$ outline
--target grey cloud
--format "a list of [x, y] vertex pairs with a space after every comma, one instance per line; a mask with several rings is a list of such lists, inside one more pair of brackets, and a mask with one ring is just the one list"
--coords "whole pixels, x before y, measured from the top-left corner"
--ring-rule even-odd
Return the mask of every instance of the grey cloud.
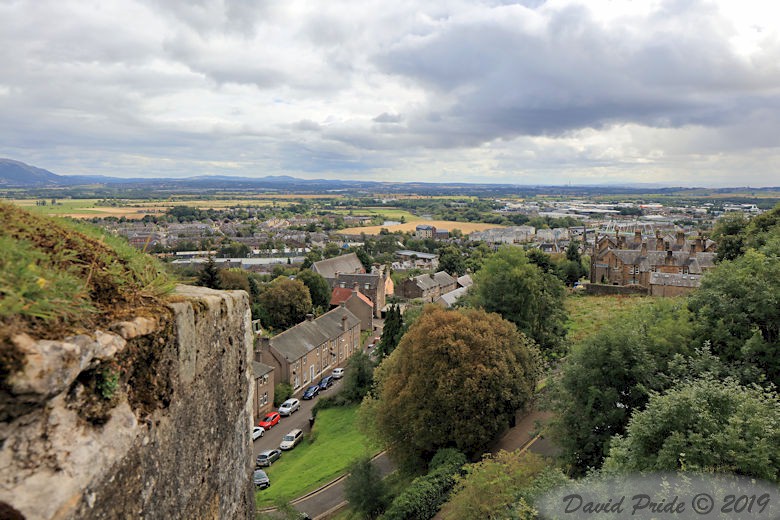
[[385, 112], [373, 118], [373, 122], [382, 123], [400, 123], [404, 118], [399, 114], [392, 114]]
[[[495, 9], [491, 15], [478, 20], [452, 20], [434, 34], [401, 42], [386, 53], [375, 56], [375, 63], [386, 72], [403, 76], [439, 94], [438, 98], [452, 98], [448, 108], [432, 104], [427, 110], [443, 112], [446, 124], [435, 125], [438, 131], [458, 134], [443, 138], [455, 146], [520, 135], [560, 135], [579, 128], [601, 128], [613, 124], [630, 122], [652, 126], [721, 125], [738, 119], [741, 105], [766, 102], [773, 94], [766, 89], [780, 80], [780, 69], [776, 63], [766, 70], [734, 55], [716, 29], [710, 8], [691, 1], [676, 12], [678, 25], [687, 21], [698, 30], [683, 35], [673, 33], [662, 12], [649, 20], [643, 34], [632, 29], [605, 31], [583, 7], [570, 7], [557, 11], [540, 9], [547, 22], [543, 32], [523, 30], [533, 12], [515, 7]], [[432, 131], [429, 118], [419, 114], [420, 131]]]

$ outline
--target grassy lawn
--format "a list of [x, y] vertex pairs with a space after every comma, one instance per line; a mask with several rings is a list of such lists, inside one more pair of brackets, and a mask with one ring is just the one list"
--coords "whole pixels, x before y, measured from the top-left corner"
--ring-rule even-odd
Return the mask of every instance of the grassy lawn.
[[420, 217], [400, 208], [384, 207], [359, 207], [361, 208], [345, 209], [340, 209], [330, 210], [331, 213], [344, 215], [365, 216], [371, 216], [380, 215], [389, 220], [399, 221], [403, 217], [407, 222], [418, 221], [422, 219]]
[[332, 408], [319, 411], [312, 434], [304, 436], [304, 441], [292, 451], [285, 452], [281, 459], [266, 470], [272, 484], [271, 488], [256, 492], [256, 503], [258, 507], [272, 506], [278, 500], [290, 501], [330, 481], [345, 472], [352, 462], [364, 456], [371, 455], [378, 451], [378, 447], [371, 444], [368, 440], [357, 428], [357, 406], [345, 408]]
[[567, 323], [567, 337], [572, 349], [576, 349], [583, 341], [595, 333], [603, 326], [607, 326], [619, 316], [651, 301], [651, 297], [636, 295], [607, 295], [603, 296], [579, 295], [574, 294], [567, 297], [565, 301], [565, 307], [569, 315]]

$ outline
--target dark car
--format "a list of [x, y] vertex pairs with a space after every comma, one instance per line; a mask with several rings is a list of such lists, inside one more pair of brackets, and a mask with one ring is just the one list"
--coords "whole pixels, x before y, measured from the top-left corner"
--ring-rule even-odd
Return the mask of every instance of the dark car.
[[333, 377], [331, 376], [326, 376], [321, 379], [321, 380], [318, 385], [320, 390], [321, 391], [325, 390], [333, 385], [335, 381]]
[[264, 430], [268, 430], [280, 422], [280, 414], [277, 412], [272, 412], [265, 415], [263, 419], [258, 422], [258, 426], [264, 428]]
[[256, 459], [256, 467], [264, 467], [269, 466], [281, 457], [282, 453], [281, 449], [265, 450], [259, 454]]
[[258, 469], [254, 471], [253, 478], [254, 483], [257, 488], [261, 489], [265, 489], [271, 486], [270, 481], [266, 473], [262, 470]]
[[311, 399], [317, 396], [321, 388], [317, 385], [311, 385], [305, 390], [302, 396], [302, 399], [307, 400]]

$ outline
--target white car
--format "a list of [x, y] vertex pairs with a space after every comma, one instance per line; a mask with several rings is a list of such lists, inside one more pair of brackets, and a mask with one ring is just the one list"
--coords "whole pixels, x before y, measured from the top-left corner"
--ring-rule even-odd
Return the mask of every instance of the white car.
[[298, 399], [292, 398], [282, 403], [278, 410], [279, 414], [283, 416], [289, 416], [296, 411], [300, 409], [300, 403]]
[[263, 436], [265, 429], [261, 427], [257, 426], [255, 428], [254, 426], [252, 433], [252, 437], [253, 441]]
[[303, 434], [302, 430], [298, 429], [294, 429], [284, 436], [282, 441], [280, 445], [280, 450], [288, 450], [292, 449], [302, 440]]
[[333, 378], [338, 379], [342, 378], [344, 374], [344, 368], [335, 368], [333, 371], [332, 376]]

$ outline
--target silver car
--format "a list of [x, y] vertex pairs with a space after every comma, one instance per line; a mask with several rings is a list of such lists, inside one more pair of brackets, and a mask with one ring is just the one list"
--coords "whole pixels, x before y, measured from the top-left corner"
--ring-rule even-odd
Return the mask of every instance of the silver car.
[[279, 414], [283, 416], [289, 416], [296, 411], [300, 409], [300, 400], [293, 398], [287, 400], [282, 403], [278, 410]]

